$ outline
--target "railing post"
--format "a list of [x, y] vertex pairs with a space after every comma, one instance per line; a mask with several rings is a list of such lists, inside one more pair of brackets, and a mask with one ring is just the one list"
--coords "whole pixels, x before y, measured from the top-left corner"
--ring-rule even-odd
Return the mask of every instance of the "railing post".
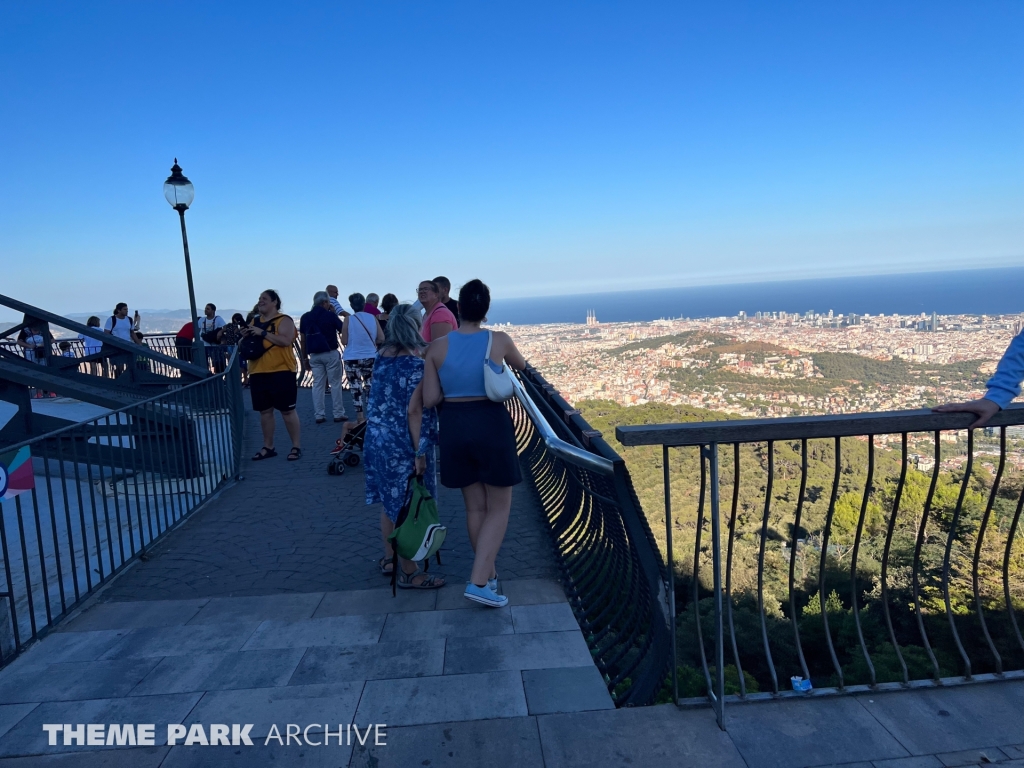
[[5, 666], [6, 662], [18, 653], [18, 642], [14, 624], [15, 620], [11, 607], [14, 599], [9, 592], [0, 593], [0, 667]]
[[663, 445], [663, 461], [664, 501], [666, 524], [666, 546], [668, 583], [667, 594], [668, 604], [667, 609], [670, 625], [671, 651], [671, 672], [673, 696], [673, 703], [678, 704], [679, 699], [678, 688], [678, 679], [676, 611], [674, 563], [672, 536], [671, 498], [669, 459], [669, 449], [668, 445]]
[[717, 724], [725, 731], [724, 718], [724, 644], [721, 555], [720, 506], [718, 452], [718, 443], [710, 443], [707, 448], [710, 467], [711, 514], [712, 532], [712, 555], [715, 625], [715, 665], [716, 669], [714, 699]]
[[242, 478], [242, 468], [241, 459], [244, 423], [244, 410], [245, 406], [241, 380], [240, 359], [237, 348], [224, 374], [224, 384], [227, 390], [227, 398], [229, 405], [232, 440], [233, 477], [237, 480]]

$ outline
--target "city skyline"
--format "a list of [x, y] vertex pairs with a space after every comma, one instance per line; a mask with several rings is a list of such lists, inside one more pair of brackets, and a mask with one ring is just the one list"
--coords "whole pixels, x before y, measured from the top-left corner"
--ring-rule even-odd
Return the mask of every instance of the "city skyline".
[[[234, 307], [250, 305], [249, 276], [291, 295], [306, 293], [306, 281], [380, 286], [395, 274], [475, 274], [491, 284], [497, 297], [548, 296], [650, 287], [1024, 264], [1024, 141], [1019, 130], [1024, 114], [1023, 51], [1018, 43], [1024, 7], [1009, 2], [970, 7], [919, 3], [898, 6], [732, 6], [684, 10], [668, 3], [637, 8], [614, 2], [587, 10], [521, 4], [514, 9], [461, 4], [432, 7], [226, 4], [210, 7], [6, 5], [0, 13], [0, 62], [7, 115], [0, 133], [8, 152], [0, 208], [5, 237], [4, 292], [42, 306], [86, 310], [85, 296], [155, 307], [187, 307], [176, 218], [162, 199], [159, 188], [175, 156], [197, 188], [188, 219], [197, 293]], [[39, 280], [41, 264], [66, 279]]]

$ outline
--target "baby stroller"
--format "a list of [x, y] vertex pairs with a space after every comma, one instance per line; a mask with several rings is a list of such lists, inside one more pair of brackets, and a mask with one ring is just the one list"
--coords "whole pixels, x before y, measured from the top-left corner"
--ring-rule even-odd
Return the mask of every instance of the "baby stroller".
[[330, 475], [340, 475], [344, 473], [346, 466], [351, 467], [359, 466], [360, 457], [356, 450], [363, 451], [367, 422], [363, 421], [348, 431], [345, 436], [344, 441], [338, 440], [336, 447], [332, 451], [332, 458], [328, 465], [327, 470]]

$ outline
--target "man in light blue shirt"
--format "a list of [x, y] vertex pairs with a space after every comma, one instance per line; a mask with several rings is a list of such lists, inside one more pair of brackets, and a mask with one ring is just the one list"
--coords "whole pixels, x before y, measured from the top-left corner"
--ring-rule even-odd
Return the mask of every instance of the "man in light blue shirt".
[[333, 285], [327, 285], [326, 289], [331, 307], [336, 314], [346, 318], [349, 314], [343, 307], [338, 299], [339, 289]]
[[998, 411], [1008, 406], [1021, 392], [1021, 384], [1024, 379], [1024, 332], [1014, 337], [1000, 361], [994, 374], [986, 384], [987, 392], [983, 398], [969, 402], [946, 404], [933, 409], [938, 412], [967, 412], [976, 414], [978, 418], [969, 426], [972, 428], [984, 426]]

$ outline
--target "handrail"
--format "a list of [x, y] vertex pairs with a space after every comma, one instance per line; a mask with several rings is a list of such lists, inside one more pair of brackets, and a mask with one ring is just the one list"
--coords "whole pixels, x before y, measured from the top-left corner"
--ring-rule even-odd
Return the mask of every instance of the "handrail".
[[[61, 427], [44, 434], [31, 437], [18, 443], [6, 446], [0, 446], [5, 453], [12, 453], [24, 447], [41, 441], [54, 439], [76, 430], [81, 426], [80, 422]], [[166, 400], [168, 396], [166, 391], [149, 398], [133, 402], [118, 409], [109, 409], [87, 421], [93, 421], [100, 418], [115, 416], [161, 400]], [[214, 379], [222, 379], [227, 380], [228, 372], [236, 365], [237, 349], [232, 355], [224, 372], [215, 375], [208, 379], [201, 379], [181, 386], [171, 391], [175, 393], [181, 393], [198, 387]]]
[[537, 429], [546, 446], [550, 451], [571, 464], [607, 475], [614, 475], [614, 464], [609, 460], [572, 445], [558, 437], [548, 422], [524, 388], [517, 376], [512, 373], [508, 366], [504, 367], [513, 384], [515, 395], [524, 408]]
[[0, 294], [0, 304], [42, 321], [62, 327], [103, 342], [108, 346], [135, 355], [142, 355], [160, 363], [176, 368], [198, 378], [207, 378], [212, 375], [206, 368], [162, 354], [104, 332], [103, 330], [84, 325], [70, 319]]
[[[565, 592], [598, 668], [616, 706], [646, 705], [656, 701], [663, 686], [671, 652], [666, 596], [665, 567], [638, 500], [625, 462], [534, 368], [528, 367], [512, 379], [516, 396], [505, 403], [514, 423], [521, 461], [531, 480], [554, 543]], [[579, 450], [609, 463], [614, 471], [606, 474], [603, 464], [580, 459]]]
[[[692, 697], [698, 684], [677, 675], [679, 670], [703, 671], [704, 690], [723, 729], [725, 702], [755, 696], [803, 695], [810, 689], [840, 693], [940, 684], [1024, 675], [1024, 640], [1016, 616], [1020, 605], [1019, 532], [1024, 500], [1017, 481], [1006, 482], [1010, 467], [1009, 428], [1024, 425], [1024, 403], [1002, 409], [985, 426], [987, 445], [977, 446], [976, 414], [915, 410], [823, 416], [617, 427], [616, 436], [624, 446], [661, 446], [665, 518], [665, 548], [670, 574], [670, 604], [676, 606], [676, 578], [689, 581], [681, 607], [693, 617], [677, 625], [672, 643], [672, 697], [679, 702], [681, 679]], [[675, 574], [674, 532], [693, 550], [690, 571]]]
[[149, 551], [158, 541], [233, 478], [240, 467], [244, 408], [237, 351], [223, 372], [45, 434], [2, 448], [3, 453], [16, 453], [18, 462], [31, 461], [32, 479], [17, 495], [0, 500], [0, 668], [61, 621], [118, 573]]
[[[926, 409], [804, 417], [794, 417], [630, 426], [616, 427], [616, 438], [625, 446], [656, 445], [675, 447], [705, 445], [712, 443], [742, 443], [856, 436], [967, 429], [978, 416], [968, 413], [939, 413]], [[1024, 403], [1011, 405], [994, 415], [985, 426], [991, 427], [1020, 425], [1024, 419]]]

